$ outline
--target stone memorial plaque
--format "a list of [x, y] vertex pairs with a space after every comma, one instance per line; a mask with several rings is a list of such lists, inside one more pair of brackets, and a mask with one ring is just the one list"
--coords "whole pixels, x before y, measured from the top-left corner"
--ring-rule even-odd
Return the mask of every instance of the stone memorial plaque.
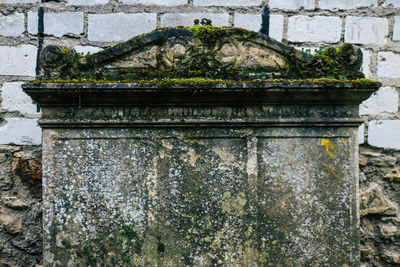
[[[43, 50], [42, 61], [44, 65], [42, 79], [24, 85], [24, 90], [44, 108], [40, 122], [43, 129], [44, 266], [343, 266], [359, 266], [358, 202], [358, 150], [357, 129], [362, 121], [358, 115], [358, 105], [374, 91], [380, 84], [359, 77], [359, 51], [349, 44], [327, 52], [337, 63], [335, 67], [346, 79], [318, 79], [326, 70], [323, 59], [302, 53], [261, 35], [234, 28], [218, 28], [210, 26], [160, 29], [86, 57], [78, 57], [73, 52], [52, 46]], [[240, 61], [227, 58], [228, 54], [240, 54]], [[341, 64], [345, 58], [349, 64]]]

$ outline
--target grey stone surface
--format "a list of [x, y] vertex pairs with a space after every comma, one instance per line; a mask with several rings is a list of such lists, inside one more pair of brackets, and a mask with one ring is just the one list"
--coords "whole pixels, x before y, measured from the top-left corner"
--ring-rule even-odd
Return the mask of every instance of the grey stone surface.
[[259, 129], [243, 128], [221, 129], [216, 127], [196, 130], [186, 128], [173, 130], [131, 128], [118, 130], [107, 129], [97, 130], [44, 130], [44, 157], [45, 263], [49, 266], [62, 265], [71, 260], [75, 263], [88, 264], [94, 259], [97, 263], [113, 262], [136, 265], [144, 264], [153, 265], [159, 262], [160, 266], [211, 265], [217, 262], [230, 266], [254, 264], [258, 266], [275, 266], [279, 264], [326, 264], [331, 262], [354, 265], [357, 261], [358, 247], [355, 170], [355, 152], [350, 149], [355, 143], [355, 130], [325, 128], [322, 132], [315, 129], [300, 128], [284, 130], [277, 128]]
[[[344, 104], [345, 94], [335, 94], [338, 98], [327, 101], [325, 88], [315, 88], [307, 93], [313, 104], [300, 105], [290, 98], [276, 98], [280, 90], [272, 90], [268, 97], [262, 94], [257, 105], [252, 98], [226, 98], [206, 103], [192, 94], [179, 94], [187, 89], [174, 87], [154, 89], [126, 84], [101, 84], [95, 94], [98, 105], [88, 103], [83, 91], [94, 86], [73, 83], [32, 85], [24, 87], [31, 93], [36, 89], [49, 97], [50, 102], [42, 102], [44, 109], [41, 124], [44, 129], [43, 135], [44, 241], [44, 265], [49, 266], [104, 264], [109, 265], [209, 266], [216, 265], [234, 266], [325, 265], [334, 262], [340, 265], [356, 266], [359, 262], [359, 251], [357, 183], [358, 175], [357, 163], [358, 127], [360, 123], [355, 92], [351, 94], [352, 103]], [[165, 98], [163, 103], [147, 100], [147, 105], [131, 102], [129, 106], [109, 105], [115, 101], [103, 96], [109, 88], [114, 91], [119, 88], [137, 97], [165, 93], [171, 97]], [[81, 95], [81, 106], [72, 106], [60, 98], [52, 100], [52, 95], [43, 90], [46, 85], [63, 96], [73, 87], [76, 94]], [[239, 96], [245, 91], [250, 95], [261, 87], [235, 87], [229, 94]], [[287, 90], [299, 93], [302, 89], [294, 86]], [[117, 93], [115, 97], [127, 100], [127, 95]], [[282, 106], [267, 105], [279, 100]], [[317, 91], [326, 98], [315, 97]], [[302, 87], [313, 88], [313, 83]]]

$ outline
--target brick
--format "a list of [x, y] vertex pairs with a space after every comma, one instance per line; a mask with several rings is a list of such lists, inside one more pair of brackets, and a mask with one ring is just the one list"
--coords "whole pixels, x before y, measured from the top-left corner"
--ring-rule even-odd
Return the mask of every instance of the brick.
[[376, 7], [378, 3], [377, 2], [379, 1], [375, 0], [326, 0], [319, 0], [319, 8], [322, 9], [339, 9], [337, 10], [353, 9], [365, 7]]
[[315, 1], [313, 0], [270, 0], [269, 3], [270, 8], [274, 8], [284, 10], [298, 10], [300, 9], [311, 10], [315, 9]]
[[393, 36], [393, 40], [396, 41], [400, 41], [400, 17], [398, 16], [394, 18]]
[[373, 120], [369, 122], [368, 133], [368, 144], [376, 147], [392, 149], [400, 149], [400, 120], [384, 120], [376, 121], [378, 120]]
[[22, 34], [25, 30], [24, 21], [24, 14], [20, 13], [15, 13], [6, 16], [4, 15], [0, 15], [0, 35], [5, 36], [18, 36]]
[[382, 115], [388, 113], [394, 113], [398, 112], [399, 100], [399, 95], [397, 89], [392, 87], [382, 87], [376, 92], [368, 99], [363, 102], [360, 106], [360, 115]]
[[[234, 23], [235, 26], [258, 32], [259, 31], [261, 27], [262, 19], [260, 14], [235, 14]], [[270, 37], [275, 39], [279, 41], [282, 41], [283, 34], [283, 30], [284, 16], [282, 15], [271, 15], [270, 18]]]
[[262, 0], [193, 0], [193, 5], [198, 6], [261, 6], [262, 4]]
[[[67, 12], [49, 13], [45, 12], [43, 20], [44, 22], [44, 33], [48, 35], [53, 35], [57, 37], [62, 37], [63, 35], [70, 34], [79, 35], [83, 33], [84, 21], [84, 16], [83, 12]], [[32, 34], [38, 34], [38, 12], [28, 12], [28, 32]]]
[[37, 119], [13, 118], [5, 118], [3, 122], [0, 125], [0, 144], [5, 144], [28, 145], [41, 145], [41, 128], [38, 126]]
[[381, 5], [384, 7], [396, 7], [394, 8], [400, 7], [400, 1], [398, 0], [387, 0]]
[[18, 111], [24, 114], [37, 114], [37, 108], [30, 97], [22, 90], [21, 86], [22, 82], [7, 82], [2, 85], [1, 91], [2, 101], [1, 106], [3, 110], [11, 112], [14, 111]]
[[360, 127], [359, 125], [358, 132], [358, 143], [359, 145], [364, 144], [365, 140], [364, 133], [365, 135], [365, 124], [363, 123]]
[[2, 4], [20, 4], [33, 3], [37, 3], [40, 1], [38, 0], [2, 0], [1, 3]]
[[109, 0], [68, 0], [67, 3], [67, 5], [78, 5], [76, 6], [85, 5], [104, 5], [109, 3]]
[[76, 45], [78, 46], [74, 46], [74, 50], [75, 49], [77, 53], [85, 55], [90, 54], [88, 53], [92, 54], [96, 53], [102, 50], [102, 48], [90, 46], [84, 46]]
[[161, 15], [161, 27], [166, 27], [181, 26], [179, 25], [186, 26], [190, 26], [194, 25], [194, 20], [197, 19], [201, 20], [203, 18], [212, 19], [212, 25], [217, 26], [229, 26], [229, 15], [226, 13], [168, 13]]
[[313, 17], [303, 16], [293, 16], [289, 18], [288, 40], [294, 42], [317, 42], [336, 43], [340, 41], [341, 35], [342, 20], [340, 18], [336, 17], [317, 16]]
[[174, 6], [185, 5], [189, 2], [186, 0], [121, 0], [119, 1], [125, 4], [133, 4], [137, 5], [138, 4], [147, 5], [151, 5], [170, 6]]
[[157, 27], [157, 13], [151, 13], [129, 14], [121, 13], [114, 14], [88, 14], [88, 39], [91, 41], [105, 42], [120, 41], [124, 41], [141, 34], [149, 32]]
[[361, 49], [363, 54], [363, 62], [361, 68], [362, 73], [364, 74], [365, 78], [371, 78], [372, 73], [371, 72], [370, 66], [371, 60], [371, 52], [367, 50], [363, 49]]
[[0, 56], [1, 60], [0, 69], [0, 75], [5, 75], [28, 76], [35, 76], [35, 72], [37, 52], [37, 48], [32, 45], [21, 45], [16, 47], [0, 46]]
[[349, 16], [346, 17], [345, 36], [345, 42], [359, 44], [375, 44], [382, 45], [387, 42], [388, 28], [388, 21], [386, 18], [364, 17], [358, 17]]
[[378, 60], [377, 73], [379, 77], [386, 78], [400, 78], [400, 54], [396, 54], [391, 52], [379, 52], [378, 55]]

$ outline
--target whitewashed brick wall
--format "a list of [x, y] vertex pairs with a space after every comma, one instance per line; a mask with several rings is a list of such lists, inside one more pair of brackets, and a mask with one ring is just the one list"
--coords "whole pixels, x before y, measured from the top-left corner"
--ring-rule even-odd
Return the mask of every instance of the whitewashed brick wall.
[[[400, 79], [400, 0], [229, 0], [121, 0], [117, 1], [103, 0], [67, 0], [63, 2], [41, 2], [41, 0], [3, 0], [0, 7], [0, 37], [0, 88], [1, 98], [0, 109], [3, 118], [14, 119], [35, 119], [40, 115], [35, 111], [35, 106], [20, 89], [20, 81], [34, 79], [37, 53], [38, 11], [39, 5], [45, 8], [44, 22], [45, 44], [59, 44], [75, 48], [80, 53], [94, 53], [109, 45], [152, 30], [158, 27], [185, 25], [193, 25], [193, 19], [210, 18], [216, 26], [236, 26], [255, 31], [260, 30], [263, 6], [268, 3], [271, 9], [270, 32], [271, 37], [297, 47], [316, 48], [339, 45], [345, 42], [354, 43], [362, 48], [364, 59], [362, 71], [367, 78], [376, 79], [383, 83], [383, 88], [360, 106], [360, 113], [366, 121], [372, 120], [362, 128], [367, 138], [365, 142], [370, 145], [385, 148], [396, 148], [396, 146], [376, 140], [387, 138], [388, 132], [395, 130], [400, 116], [398, 106]], [[4, 122], [0, 127], [0, 143], [6, 143], [4, 128]], [[10, 120], [13, 124], [7, 125], [33, 125]], [[391, 134], [400, 139], [400, 132]], [[385, 121], [377, 126], [379, 121]]]

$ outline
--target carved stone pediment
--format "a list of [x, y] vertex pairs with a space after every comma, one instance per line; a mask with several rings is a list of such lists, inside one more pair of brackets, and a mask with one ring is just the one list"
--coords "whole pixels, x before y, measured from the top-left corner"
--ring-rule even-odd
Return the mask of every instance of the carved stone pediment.
[[67, 49], [56, 46], [49, 46], [44, 49], [41, 55], [42, 73], [40, 79], [48, 80], [57, 78], [66, 80], [77, 79], [117, 80], [121, 81], [144, 80], [172, 78], [192, 78], [196, 77], [220, 79], [241, 80], [247, 80], [273, 78], [310, 78], [319, 77], [353, 79], [363, 77], [359, 70], [362, 60], [362, 53], [351, 45], [347, 44], [337, 48], [329, 48], [322, 51], [317, 56], [313, 56], [276, 41], [263, 34], [232, 27], [194, 26], [188, 27], [162, 28], [107, 48], [97, 53], [85, 56], [77, 54], [74, 49]]

